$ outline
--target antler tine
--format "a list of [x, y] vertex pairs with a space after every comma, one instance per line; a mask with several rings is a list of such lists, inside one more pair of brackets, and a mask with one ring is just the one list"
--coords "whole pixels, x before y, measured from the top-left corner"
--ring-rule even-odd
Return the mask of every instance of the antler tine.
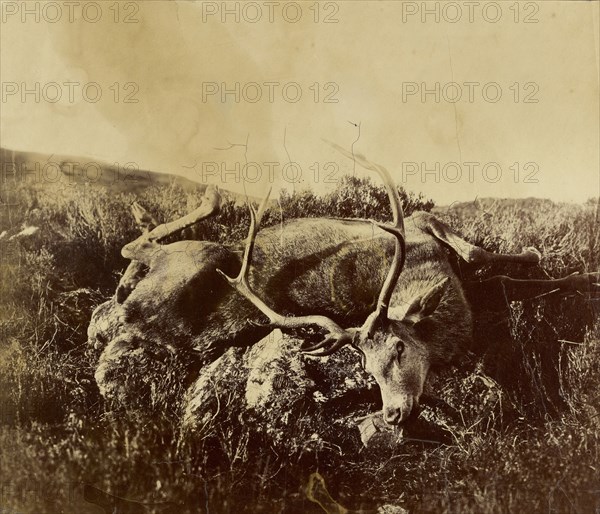
[[264, 304], [260, 307], [256, 302], [264, 303], [250, 290], [247, 280], [250, 262], [251, 261], [254, 248], [256, 235], [272, 189], [269, 189], [258, 210], [258, 212], [248, 200], [248, 206], [250, 214], [250, 225], [240, 271], [237, 277], [231, 278], [219, 269], [217, 270], [232, 286], [249, 299], [270, 319], [272, 324], [278, 315]]
[[390, 199], [394, 225], [400, 228], [404, 235], [404, 220], [401, 200], [399, 196], [390, 173], [387, 169], [382, 166], [367, 160], [362, 154], [354, 153], [348, 151], [335, 143], [325, 140], [323, 140], [345, 156], [357, 162], [362, 167], [369, 170], [377, 172], [381, 177], [383, 181]]
[[158, 224], [158, 221], [141, 205], [137, 201], [133, 201], [131, 205], [132, 213], [136, 222], [143, 232], [149, 232], [155, 228]]
[[270, 189], [258, 211], [249, 203], [251, 221], [247, 241], [240, 271], [237, 277], [231, 278], [218, 268], [217, 272], [223, 276], [232, 287], [247, 299], [269, 319], [269, 326], [273, 328], [290, 329], [305, 328], [311, 326], [316, 326], [326, 331], [328, 335], [320, 342], [302, 350], [303, 352], [312, 355], [327, 355], [352, 342], [355, 331], [343, 329], [332, 320], [324, 316], [316, 315], [294, 317], [281, 315], [272, 309], [260, 298], [253, 292], [248, 283], [248, 273], [260, 221], [265, 210], [270, 192]]
[[244, 282], [249, 291], [249, 287], [247, 283], [247, 277], [250, 261], [252, 257], [256, 236], [270, 196], [272, 189], [270, 187], [267, 193], [257, 211], [249, 201], [248, 205], [250, 212], [251, 219], [248, 237], [242, 262], [242, 266], [239, 274], [237, 280]]
[[405, 259], [405, 238], [404, 219], [401, 199], [389, 171], [382, 166], [368, 161], [362, 154], [354, 154], [334, 143], [326, 141], [330, 145], [344, 155], [354, 160], [363, 168], [377, 172], [383, 181], [389, 197], [393, 216], [393, 225], [373, 221], [372, 223], [395, 236], [395, 253], [387, 275], [379, 295], [376, 310], [367, 319], [361, 329], [367, 337], [371, 337], [378, 320], [387, 318], [389, 303], [403, 267]]
[[349, 334], [350, 340], [342, 339], [335, 339], [331, 337], [326, 337], [319, 343], [302, 348], [302, 353], [313, 356], [321, 357], [328, 356], [336, 352], [343, 347], [349, 344], [351, 344], [358, 329], [345, 329]]

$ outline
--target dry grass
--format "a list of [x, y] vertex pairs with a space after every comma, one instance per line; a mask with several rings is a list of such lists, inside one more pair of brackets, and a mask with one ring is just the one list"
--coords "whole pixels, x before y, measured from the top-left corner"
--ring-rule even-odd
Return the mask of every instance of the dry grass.
[[[600, 325], [586, 325], [579, 315], [594, 303], [586, 300], [542, 300], [534, 305], [515, 306], [510, 323], [511, 366], [518, 361], [523, 379], [507, 394], [514, 407], [514, 416], [490, 425], [465, 426], [448, 446], [409, 441], [387, 455], [358, 452], [340, 455], [333, 447], [279, 455], [264, 436], [257, 435], [224, 407], [225, 419], [201, 440], [181, 436], [170, 412], [125, 411], [111, 410], [98, 393], [93, 377], [97, 355], [86, 346], [86, 330], [92, 308], [111, 294], [126, 263], [119, 255], [120, 246], [136, 234], [128, 210], [132, 196], [76, 189], [53, 195], [22, 189], [19, 205], [2, 213], [0, 230], [17, 228], [24, 222], [41, 227], [40, 233], [22, 242], [2, 241], [0, 383], [0, 465], [1, 483], [0, 511], [26, 513], [85, 512], [80, 485], [85, 482], [118, 496], [149, 502], [171, 501], [178, 504], [177, 512], [322, 512], [318, 506], [307, 501], [301, 488], [316, 468], [326, 479], [332, 495], [348, 507], [369, 509], [383, 503], [401, 503], [413, 512], [592, 512], [600, 507]], [[560, 276], [573, 271], [594, 271], [600, 268], [600, 227], [597, 202], [580, 205], [532, 204], [500, 202], [455, 209], [443, 215], [471, 241], [495, 251], [513, 251], [534, 245], [544, 253], [543, 267], [527, 272], [534, 276]], [[309, 193], [284, 199], [286, 216], [331, 214], [370, 216], [381, 213], [382, 191], [349, 181], [339, 195], [320, 200]], [[182, 214], [198, 203], [198, 198], [173, 187], [149, 191], [139, 200], [164, 221]], [[221, 217], [188, 235], [228, 242], [245, 234], [246, 210], [227, 204]], [[432, 205], [414, 197], [405, 200], [413, 207]], [[465, 270], [471, 276], [484, 276], [492, 270]], [[277, 208], [266, 221], [278, 223], [281, 215]], [[572, 343], [556, 343], [559, 338]]]

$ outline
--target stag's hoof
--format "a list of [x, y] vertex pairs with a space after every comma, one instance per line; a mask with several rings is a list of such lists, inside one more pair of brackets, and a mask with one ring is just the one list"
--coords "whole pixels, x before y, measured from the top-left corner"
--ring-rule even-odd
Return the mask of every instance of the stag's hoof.
[[541, 260], [542, 256], [540, 252], [536, 248], [532, 247], [527, 247], [522, 250], [521, 256], [522, 255], [525, 262], [529, 262], [533, 264], [538, 264]]
[[586, 274], [575, 273], [562, 279], [566, 285], [566, 289], [568, 292], [587, 293], [600, 294], [600, 272], [596, 272], [594, 273], [584, 273]]
[[157, 222], [151, 214], [142, 206], [136, 201], [134, 201], [131, 206], [132, 213], [137, 224], [143, 230], [149, 230], [153, 227], [157, 225]]

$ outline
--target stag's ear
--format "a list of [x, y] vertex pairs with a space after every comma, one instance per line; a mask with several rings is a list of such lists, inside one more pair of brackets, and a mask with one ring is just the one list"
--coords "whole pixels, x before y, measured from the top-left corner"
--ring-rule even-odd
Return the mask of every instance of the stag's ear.
[[450, 281], [448, 277], [446, 277], [428, 290], [421, 294], [416, 296], [411, 302], [410, 306], [406, 312], [404, 320], [412, 324], [415, 324], [433, 313], [437, 309]]

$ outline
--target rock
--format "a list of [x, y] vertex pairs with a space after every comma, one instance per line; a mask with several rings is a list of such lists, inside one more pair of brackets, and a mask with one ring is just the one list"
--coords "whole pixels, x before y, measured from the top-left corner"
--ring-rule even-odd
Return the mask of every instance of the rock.
[[[353, 445], [359, 442], [356, 418], [372, 409], [372, 399], [376, 392], [374, 381], [360, 368], [357, 357], [350, 349], [327, 359], [319, 359], [303, 355], [299, 350], [300, 343], [293, 338], [283, 337], [278, 330], [247, 350], [231, 349], [209, 366], [202, 369], [198, 378], [187, 394], [184, 426], [188, 431], [205, 433], [211, 422], [223, 422], [227, 415], [218, 411], [225, 406], [256, 433], [268, 439], [269, 443], [287, 452], [306, 451], [317, 449], [328, 441], [335, 440], [338, 445], [345, 441]], [[364, 394], [365, 390], [374, 394]]]

